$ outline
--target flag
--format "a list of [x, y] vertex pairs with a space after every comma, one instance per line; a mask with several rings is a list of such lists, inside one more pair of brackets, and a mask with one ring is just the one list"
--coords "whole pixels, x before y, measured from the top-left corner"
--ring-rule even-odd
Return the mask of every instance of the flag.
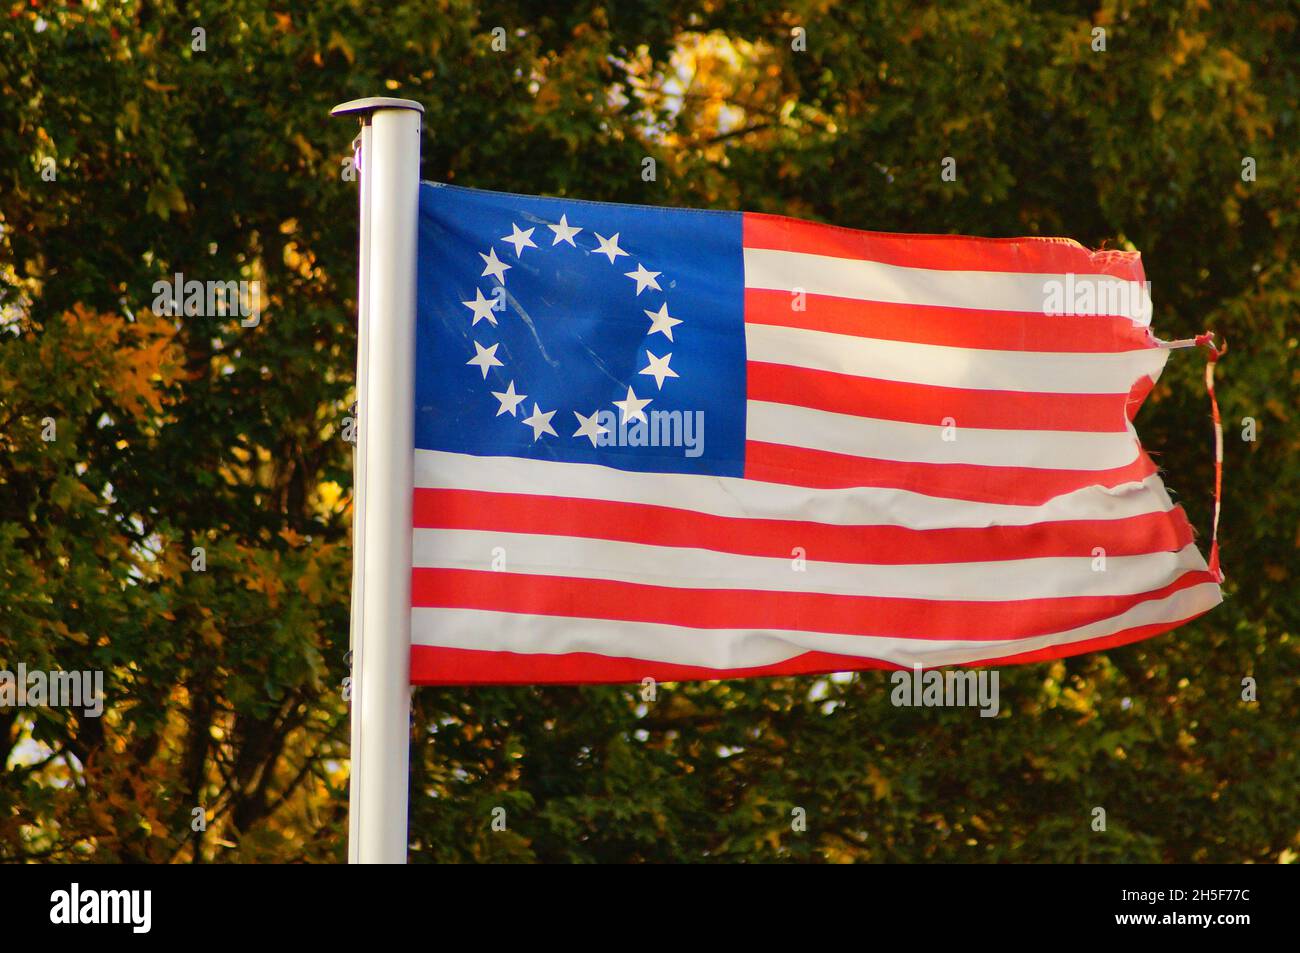
[[1052, 238], [996, 239], [863, 232], [768, 215], [609, 204], [498, 193], [426, 183], [420, 189], [412, 581], [412, 681], [418, 684], [593, 682], [724, 678], [878, 668], [1031, 662], [1117, 646], [1165, 632], [1221, 602], [1220, 588], [1131, 423], [1168, 357], [1150, 330], [1150, 301], [1139, 256]]

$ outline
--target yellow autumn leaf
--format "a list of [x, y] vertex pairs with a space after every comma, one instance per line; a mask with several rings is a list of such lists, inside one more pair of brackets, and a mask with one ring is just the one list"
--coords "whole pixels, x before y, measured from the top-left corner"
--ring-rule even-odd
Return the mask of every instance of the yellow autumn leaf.
[[327, 45], [327, 51], [337, 50], [342, 53], [350, 64], [354, 63], [355, 59], [355, 54], [352, 46], [348, 40], [337, 30], [332, 32]]

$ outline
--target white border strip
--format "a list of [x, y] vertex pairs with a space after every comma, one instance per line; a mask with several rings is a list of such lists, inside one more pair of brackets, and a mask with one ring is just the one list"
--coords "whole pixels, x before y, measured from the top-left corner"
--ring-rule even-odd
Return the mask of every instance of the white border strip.
[[1013, 467], [1049, 470], [1092, 471], [1124, 467], [1138, 459], [1140, 450], [1136, 437], [1126, 431], [1107, 433], [963, 428], [961, 418], [952, 416], [952, 426], [877, 419], [791, 405], [750, 400], [747, 408], [746, 437], [751, 440], [874, 459], [913, 463]]
[[746, 288], [808, 293], [877, 302], [1046, 314], [1053, 301], [1052, 290], [1057, 288], [1064, 308], [1089, 299], [1094, 303], [1086, 314], [1123, 316], [1141, 325], [1149, 324], [1151, 312], [1150, 294], [1143, 284], [1116, 277], [1088, 274], [1064, 274], [937, 270], [888, 264], [869, 260], [841, 258], [809, 253], [747, 247], [743, 250]]
[[746, 324], [747, 359], [752, 362], [786, 365], [859, 377], [907, 383], [987, 391], [1059, 394], [1113, 394], [1127, 396], [1133, 385], [1144, 376], [1157, 380], [1169, 356], [1168, 349], [1159, 348], [1111, 353], [1071, 353], [1000, 351], [877, 339], [807, 329], [761, 324]]
[[692, 590], [762, 591], [942, 601], [1006, 602], [1067, 597], [1131, 596], [1159, 590], [1189, 571], [1208, 568], [1194, 544], [1179, 551], [1108, 557], [1103, 562], [1089, 556], [1032, 558], [928, 564], [870, 564], [818, 561], [815, 544], [809, 544], [806, 557], [797, 563], [787, 555], [758, 556], [729, 553], [706, 548], [665, 546], [605, 539], [481, 530], [415, 529], [412, 566], [419, 568], [488, 571], [590, 580], [602, 580]]
[[415, 486], [422, 488], [443, 488], [611, 501], [670, 507], [725, 517], [819, 522], [835, 525], [882, 525], [926, 529], [1022, 526], [1058, 520], [1110, 520], [1168, 511], [1174, 507], [1158, 475], [1112, 488], [1087, 487], [1062, 495], [1038, 506], [970, 502], [920, 494], [905, 490], [867, 487], [836, 489], [805, 488], [732, 477], [628, 471], [592, 464], [567, 463], [508, 456], [484, 456], [419, 449], [415, 451]]
[[967, 664], [1097, 638], [1142, 625], [1177, 622], [1209, 610], [1223, 601], [1218, 585], [1205, 583], [1132, 607], [1124, 613], [1063, 632], [1027, 638], [981, 641], [936, 641], [774, 630], [695, 629], [677, 626], [461, 609], [416, 608], [412, 610], [413, 645], [532, 654], [586, 653], [724, 670], [777, 664], [813, 651], [876, 659], [903, 666], [934, 666]]

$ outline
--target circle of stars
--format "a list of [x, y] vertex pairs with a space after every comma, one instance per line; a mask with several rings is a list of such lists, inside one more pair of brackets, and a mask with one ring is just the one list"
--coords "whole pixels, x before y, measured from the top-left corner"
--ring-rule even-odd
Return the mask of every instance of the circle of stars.
[[[518, 392], [512, 378], [504, 391], [490, 391], [498, 403], [495, 416], [509, 415], [532, 429], [534, 443], [545, 435], [559, 437], [553, 422], [557, 410], [543, 411], [536, 401], [532, 402], [532, 413], [526, 417], [521, 416], [521, 405], [525, 411], [527, 394]], [[675, 343], [673, 329], [684, 322], [669, 313], [669, 305], [665, 300], [656, 311], [642, 309], [650, 324], [646, 334], [646, 344], [654, 334], [662, 334], [669, 344]], [[647, 365], [637, 373], [653, 378], [656, 393], [662, 390], [665, 379], [680, 377], [670, 366], [672, 351], [659, 356], [648, 345], [645, 349]], [[485, 296], [481, 288], [475, 286], [475, 299], [461, 303], [472, 312], [471, 329], [484, 321], [493, 328], [498, 326], [496, 311], [498, 298]], [[610, 402], [620, 411], [620, 423], [624, 425], [633, 420], [647, 421], [645, 409], [655, 398], [638, 396], [629, 384], [625, 398]], [[511, 234], [497, 239], [511, 248], [505, 254], [520, 261], [526, 249], [540, 249], [533, 237], [539, 226], [522, 229], [512, 221]], [[479, 369], [485, 382], [491, 368], [507, 366], [497, 355], [499, 342], [486, 347], [472, 338], [476, 354], [466, 363]], [[579, 427], [571, 435], [572, 439], [588, 438], [594, 448], [600, 436], [609, 432], [609, 428], [598, 423], [598, 407], [588, 415], [573, 411]], [[479, 255], [483, 262], [482, 278], [494, 277], [499, 287], [504, 288], [512, 265], [500, 259], [494, 246]], [[635, 284], [634, 294], [638, 299], [646, 289], [663, 292], [658, 280], [663, 273], [649, 270], [639, 260], [634, 270], [622, 273]], [[619, 246], [620, 232], [606, 237], [592, 230], [598, 244], [591, 254], [606, 256], [610, 265], [618, 267], [620, 257], [634, 258]], [[565, 244], [576, 249], [575, 237], [586, 229], [569, 224], [566, 212], [557, 223], [544, 225], [552, 234], [549, 248]]]

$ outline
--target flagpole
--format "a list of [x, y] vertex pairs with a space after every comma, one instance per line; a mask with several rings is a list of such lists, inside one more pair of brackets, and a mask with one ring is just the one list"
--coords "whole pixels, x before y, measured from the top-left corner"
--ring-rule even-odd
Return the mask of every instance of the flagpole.
[[349, 785], [349, 863], [406, 863], [410, 714], [410, 634], [417, 213], [422, 105], [410, 100], [374, 97], [337, 105], [330, 114], [358, 116], [362, 125], [359, 169], [360, 219], [358, 298], [357, 455], [353, 535], [354, 567], [352, 618], [351, 769]]

